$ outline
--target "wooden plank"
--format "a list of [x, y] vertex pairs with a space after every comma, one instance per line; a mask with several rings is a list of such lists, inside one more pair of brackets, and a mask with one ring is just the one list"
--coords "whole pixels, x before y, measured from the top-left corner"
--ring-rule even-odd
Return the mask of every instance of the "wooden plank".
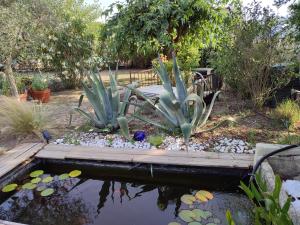
[[143, 155], [160, 156], [183, 157], [188, 157], [195, 158], [204, 157], [210, 159], [221, 159], [236, 160], [240, 160], [253, 161], [253, 154], [241, 154], [227, 153], [205, 152], [191, 152], [177, 151], [155, 150], [130, 149], [115, 149], [107, 147], [100, 148], [100, 147], [73, 146], [55, 145], [51, 145], [47, 145], [37, 156], [45, 154], [44, 151], [50, 151], [54, 153], [59, 152], [60, 156], [64, 154], [80, 152], [98, 152], [117, 155]]
[[9, 153], [2, 159], [6, 159], [5, 160], [1, 162], [0, 171], [0, 177], [4, 176], [7, 173], [30, 158], [42, 148], [43, 148], [44, 144], [42, 143], [28, 143], [30, 144], [25, 144], [18, 146], [14, 149], [12, 151], [9, 155]]
[[128, 162], [158, 164], [180, 165], [189, 166], [206, 166], [213, 167], [236, 168], [248, 168], [253, 165], [253, 155], [247, 154], [218, 153], [212, 152], [175, 152], [163, 150], [151, 150], [121, 149], [92, 147], [80, 146], [70, 146], [49, 144], [35, 156], [39, 158], [64, 159], [78, 159], [102, 161]]

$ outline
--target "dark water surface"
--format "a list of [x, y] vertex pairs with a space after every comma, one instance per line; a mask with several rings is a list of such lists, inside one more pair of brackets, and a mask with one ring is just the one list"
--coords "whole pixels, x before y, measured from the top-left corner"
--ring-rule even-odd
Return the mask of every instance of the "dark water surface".
[[[47, 186], [55, 188], [55, 193], [48, 197], [41, 197], [37, 190], [21, 190], [8, 194], [0, 193], [0, 219], [34, 225], [167, 225], [171, 222], [178, 222], [182, 225], [187, 224], [177, 216], [181, 209], [189, 209], [189, 206], [181, 202], [180, 197], [184, 194], [194, 194], [199, 190], [206, 190], [213, 193], [214, 198], [206, 203], [196, 203], [192, 207], [210, 211], [213, 215], [209, 219], [200, 221], [202, 225], [210, 224], [217, 217], [223, 225], [227, 224], [225, 218], [226, 210], [230, 210], [238, 224], [248, 225], [252, 224], [250, 211], [252, 206], [246, 197], [237, 190], [238, 179], [219, 176], [201, 176], [189, 177], [182, 174], [169, 174], [159, 175], [155, 170], [153, 179], [148, 171], [143, 174], [137, 174], [133, 171], [122, 172], [99, 169], [90, 171], [83, 168], [73, 168], [45, 165], [35, 169], [42, 169], [56, 179]], [[73, 169], [82, 169], [82, 175], [78, 178], [71, 178], [60, 182], [57, 175], [70, 171]], [[24, 184], [30, 179], [26, 175], [17, 179], [15, 183]], [[118, 173], [123, 175], [118, 177]]]

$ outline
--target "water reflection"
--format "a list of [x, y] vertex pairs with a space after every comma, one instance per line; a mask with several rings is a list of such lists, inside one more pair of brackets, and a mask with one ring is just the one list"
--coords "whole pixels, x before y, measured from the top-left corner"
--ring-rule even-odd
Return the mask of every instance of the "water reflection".
[[[180, 197], [185, 194], [192, 194], [197, 191], [187, 186], [163, 184], [157, 185], [157, 184], [95, 179], [82, 179], [74, 178], [63, 181], [56, 181], [50, 186], [56, 190], [55, 194], [46, 198], [41, 197], [38, 191], [21, 190], [15, 193], [0, 204], [0, 219], [7, 220], [34, 225], [96, 225], [100, 224], [119, 225], [134, 225], [167, 224], [178, 219], [179, 210], [190, 208], [181, 202]], [[209, 210], [218, 218], [225, 220], [225, 213], [228, 208], [233, 212], [238, 212], [242, 215], [243, 225], [249, 225], [249, 203], [244, 196], [220, 192], [214, 192], [215, 197], [211, 202], [195, 206], [205, 210]]]

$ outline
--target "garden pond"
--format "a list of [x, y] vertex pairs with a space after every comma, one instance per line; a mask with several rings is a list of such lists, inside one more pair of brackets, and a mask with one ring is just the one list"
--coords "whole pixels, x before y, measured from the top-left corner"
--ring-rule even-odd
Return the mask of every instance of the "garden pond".
[[212, 168], [187, 168], [143, 165], [90, 163], [81, 161], [65, 163], [61, 161], [39, 160], [17, 169], [8, 176], [0, 181], [2, 191], [0, 195], [0, 219], [15, 222], [33, 225], [152, 225], [219, 225], [226, 225], [226, 211], [230, 210], [237, 224], [248, 225], [252, 224], [251, 210], [253, 206], [247, 198], [238, 188], [239, 181], [245, 171], [232, 173], [225, 170], [216, 171]]

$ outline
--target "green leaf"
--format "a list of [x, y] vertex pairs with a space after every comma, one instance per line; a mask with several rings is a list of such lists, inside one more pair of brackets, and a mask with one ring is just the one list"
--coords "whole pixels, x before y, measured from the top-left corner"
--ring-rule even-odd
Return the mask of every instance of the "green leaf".
[[37, 177], [33, 179], [32, 178], [31, 183], [35, 184], [39, 183], [42, 179], [39, 177]]
[[40, 175], [44, 174], [44, 171], [42, 170], [37, 170], [35, 171], [34, 171], [30, 173], [30, 177], [35, 178], [35, 177], [39, 177]]
[[79, 170], [74, 170], [70, 172], [69, 175], [72, 179], [73, 178], [80, 176], [82, 172]]
[[172, 222], [167, 225], [181, 225], [181, 224], [176, 222]]
[[64, 180], [69, 178], [69, 174], [65, 173], [66, 174], [62, 174], [59, 176], [59, 180]]
[[5, 186], [2, 188], [2, 192], [10, 192], [16, 190], [16, 188], [19, 186], [17, 184], [13, 183], [14, 184], [9, 184]]
[[282, 185], [282, 182], [279, 176], [277, 175], [276, 174], [275, 181], [275, 187], [273, 192], [273, 196], [275, 199], [279, 199], [279, 197]]
[[126, 117], [118, 117], [117, 120], [119, 124], [122, 134], [127, 140], [130, 140], [131, 139], [129, 133], [129, 129], [128, 122]]
[[30, 182], [25, 184], [22, 186], [22, 189], [26, 189], [30, 190], [35, 189], [37, 185]]
[[193, 195], [189, 195], [185, 194], [186, 195], [181, 196], [181, 201], [186, 204], [189, 205], [193, 204], [196, 200], [196, 199]]
[[181, 219], [186, 222], [189, 223], [194, 221], [194, 218], [195, 216], [193, 212], [189, 210], [181, 210], [178, 215], [180, 219]]
[[43, 197], [46, 197], [52, 195], [54, 193], [54, 189], [52, 188], [48, 188], [44, 190], [39, 194]]
[[44, 183], [48, 183], [53, 181], [53, 177], [49, 176], [48, 176], [44, 178], [43, 178], [42, 182]]
[[242, 182], [241, 182], [239, 187], [243, 190], [250, 200], [253, 200], [254, 199], [254, 195], [250, 189]]
[[36, 190], [40, 192], [46, 189], [46, 186], [39, 186], [39, 188], [38, 186]]

